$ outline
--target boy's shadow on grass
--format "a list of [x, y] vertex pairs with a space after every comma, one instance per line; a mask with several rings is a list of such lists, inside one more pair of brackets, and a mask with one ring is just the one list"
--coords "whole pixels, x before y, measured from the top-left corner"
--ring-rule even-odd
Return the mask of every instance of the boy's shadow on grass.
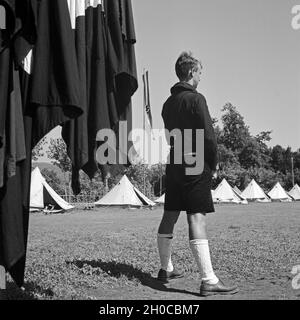
[[67, 264], [71, 264], [75, 265], [78, 269], [83, 269], [85, 265], [89, 266], [96, 269], [100, 269], [112, 277], [119, 278], [122, 276], [126, 276], [130, 280], [138, 279], [142, 285], [147, 286], [153, 289], [161, 291], [186, 294], [198, 296], [197, 292], [193, 292], [185, 290], [173, 288], [169, 288], [165, 285], [166, 283], [160, 281], [155, 278], [149, 273], [144, 272], [140, 269], [134, 267], [128, 264], [111, 261], [108, 262], [100, 260], [75, 260], [71, 261], [66, 261]]
[[35, 283], [31, 282], [28, 282], [24, 283], [24, 289], [19, 288], [16, 284], [12, 282], [8, 282], [7, 285], [6, 290], [2, 290], [0, 298], [0, 300], [40, 300], [34, 294], [38, 292], [39, 294], [51, 297], [54, 295], [53, 291], [50, 289], [44, 289]]

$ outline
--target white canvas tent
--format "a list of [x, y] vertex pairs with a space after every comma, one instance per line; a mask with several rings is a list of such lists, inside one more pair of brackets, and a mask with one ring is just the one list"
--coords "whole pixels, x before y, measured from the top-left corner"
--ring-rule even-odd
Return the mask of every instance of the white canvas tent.
[[213, 192], [212, 190], [213, 201], [217, 203], [231, 203], [248, 204], [247, 200], [240, 196], [229, 184], [225, 178], [224, 178], [218, 186]]
[[268, 194], [268, 196], [272, 199], [270, 200], [277, 201], [292, 201], [292, 199], [283, 188], [279, 182], [278, 181], [275, 185]]
[[300, 188], [298, 184], [295, 184], [294, 186], [288, 193], [294, 200], [299, 201], [300, 199]]
[[241, 194], [241, 196], [249, 201], [268, 202], [270, 202], [271, 201], [263, 190], [256, 182], [253, 178], [251, 181], [245, 189]]
[[30, 211], [44, 210], [49, 204], [53, 208], [53, 212], [58, 212], [70, 210], [75, 208], [69, 204], [58, 195], [50, 186], [42, 175], [38, 167], [37, 167], [32, 171], [31, 176], [30, 199]]
[[154, 201], [157, 203], [160, 204], [164, 204], [165, 200], [165, 194], [162, 195]]
[[125, 174], [118, 183], [118, 184], [111, 189], [106, 195], [102, 197], [99, 201], [95, 202], [95, 206], [130, 206], [134, 207], [147, 206], [154, 206], [155, 204], [138, 190], [138, 189], [133, 186]]

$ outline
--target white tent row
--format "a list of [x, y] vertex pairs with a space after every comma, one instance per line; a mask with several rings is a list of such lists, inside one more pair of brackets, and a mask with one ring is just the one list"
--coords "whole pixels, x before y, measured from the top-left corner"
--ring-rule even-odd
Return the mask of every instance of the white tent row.
[[[300, 200], [300, 190], [299, 186], [295, 186], [291, 191], [294, 196], [288, 194], [278, 182], [267, 195], [253, 178], [242, 193], [236, 186], [233, 189], [224, 178], [215, 190], [211, 190], [214, 203], [227, 203], [246, 204], [250, 201], [263, 202], [271, 202], [271, 200], [287, 201], [291, 201], [292, 198]], [[117, 185], [108, 193], [105, 196], [95, 203], [96, 206], [134, 206], [138, 207], [143, 206], [153, 206], [156, 204], [164, 204], [165, 200], [165, 193], [153, 202], [144, 195], [136, 188], [130, 182], [126, 175], [124, 175]]]
[[290, 191], [290, 192], [285, 191], [284, 189], [278, 181], [271, 190], [266, 194], [263, 190], [256, 182], [253, 178], [248, 186], [245, 189], [241, 194], [241, 196], [245, 197], [248, 201], [267, 202], [276, 201], [286, 202], [290, 202], [293, 200], [300, 200], [300, 187], [296, 184]]
[[113, 187], [106, 195], [102, 197], [99, 201], [95, 202], [95, 206], [128, 206], [135, 207], [148, 206], [152, 206], [156, 204], [149, 199], [136, 188], [132, 184], [129, 180], [125, 174], [121, 179], [116, 186]]
[[273, 188], [266, 194], [263, 190], [257, 183], [253, 178], [242, 193], [236, 186], [233, 189], [224, 178], [215, 190], [212, 190], [212, 195], [215, 202], [224, 202], [243, 203], [244, 200], [260, 202], [269, 202], [273, 201], [290, 202], [293, 200], [300, 200], [300, 188], [297, 184], [289, 191], [291, 192], [286, 192], [278, 181]]
[[69, 204], [58, 195], [50, 186], [42, 175], [38, 167], [36, 167], [31, 174], [30, 200], [30, 211], [48, 210], [46, 209], [49, 205], [53, 208], [49, 212], [58, 212], [67, 211], [75, 208]]

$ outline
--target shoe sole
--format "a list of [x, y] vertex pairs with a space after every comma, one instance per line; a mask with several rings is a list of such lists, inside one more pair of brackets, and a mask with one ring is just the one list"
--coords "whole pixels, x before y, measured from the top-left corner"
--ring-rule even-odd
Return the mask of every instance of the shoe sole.
[[218, 295], [232, 295], [238, 293], [239, 291], [240, 290], [236, 289], [231, 291], [217, 292], [208, 292], [210, 291], [200, 293], [200, 296], [207, 297], [207, 296]]

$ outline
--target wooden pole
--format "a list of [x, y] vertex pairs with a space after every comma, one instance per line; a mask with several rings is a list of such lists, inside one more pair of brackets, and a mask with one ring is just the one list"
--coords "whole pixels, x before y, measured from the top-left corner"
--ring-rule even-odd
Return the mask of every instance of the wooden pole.
[[160, 164], [160, 197], [162, 194], [162, 165], [160, 162], [159, 166]]
[[[145, 133], [146, 128], [145, 125], [145, 110], [146, 98], [144, 93], [143, 111], [143, 193], [145, 194], [145, 162], [145, 148], [146, 150], [145, 141], [146, 140]], [[143, 76], [145, 73], [145, 67], [143, 70]]]
[[294, 174], [293, 161], [293, 157], [291, 157], [292, 171], [292, 185], [294, 186], [295, 185], [294, 182]]

